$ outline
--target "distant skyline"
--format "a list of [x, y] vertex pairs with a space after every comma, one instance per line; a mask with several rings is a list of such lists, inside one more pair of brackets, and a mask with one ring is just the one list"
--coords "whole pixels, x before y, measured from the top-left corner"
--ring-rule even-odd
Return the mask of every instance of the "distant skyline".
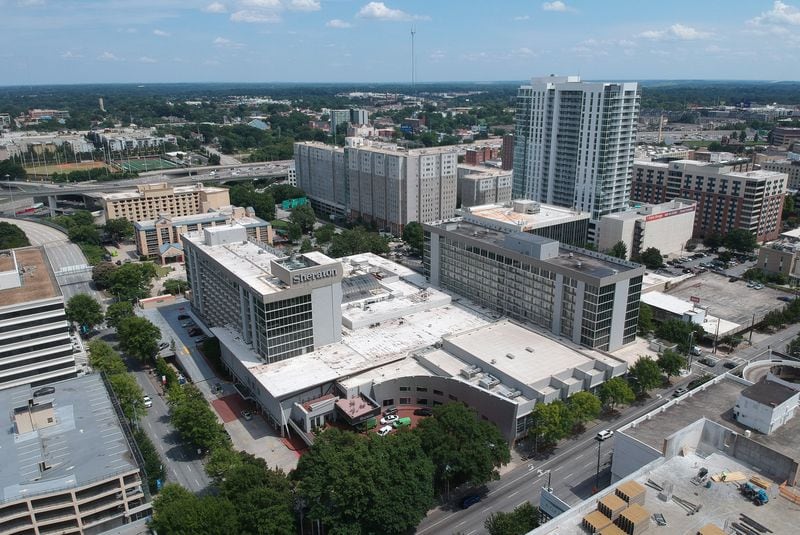
[[421, 82], [520, 80], [551, 74], [578, 74], [587, 79], [678, 79], [799, 80], [800, 50], [800, 1], [769, 0], [669, 0], [558, 0], [547, 2], [524, 0], [389, 0], [383, 1], [349, 0], [0, 0], [0, 85], [99, 83], [266, 82], [411, 82], [410, 30], [416, 28], [416, 80]]

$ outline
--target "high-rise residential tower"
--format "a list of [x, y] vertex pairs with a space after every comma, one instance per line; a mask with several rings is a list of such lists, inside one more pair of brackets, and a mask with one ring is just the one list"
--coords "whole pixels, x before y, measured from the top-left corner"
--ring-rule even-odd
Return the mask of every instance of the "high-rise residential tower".
[[[513, 162], [514, 179], [513, 198], [525, 198], [544, 203], [565, 206], [590, 213], [592, 221], [596, 223], [602, 216], [626, 209], [631, 187], [631, 175], [640, 102], [640, 91], [637, 83], [582, 82], [579, 76], [551, 77], [532, 79], [530, 85], [520, 87], [517, 100], [515, 139]], [[589, 239], [594, 241], [596, 225], [590, 224]]]

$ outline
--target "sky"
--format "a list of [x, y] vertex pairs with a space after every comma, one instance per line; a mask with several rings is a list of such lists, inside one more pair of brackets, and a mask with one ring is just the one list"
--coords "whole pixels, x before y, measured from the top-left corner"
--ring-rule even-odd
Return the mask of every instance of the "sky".
[[0, 85], [98, 83], [247, 82], [411, 82], [411, 32], [414, 28], [417, 82], [522, 80], [549, 74], [576, 74], [591, 80], [706, 79], [798, 80], [800, 76], [800, 0], [556, 0], [547, 2], [524, 0], [123, 0], [0, 0]]

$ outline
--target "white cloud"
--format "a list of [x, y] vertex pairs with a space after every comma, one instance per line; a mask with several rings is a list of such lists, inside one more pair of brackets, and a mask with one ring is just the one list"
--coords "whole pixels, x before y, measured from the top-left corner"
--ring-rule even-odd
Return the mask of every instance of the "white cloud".
[[98, 59], [104, 61], [122, 61], [122, 58], [120, 58], [108, 51], [104, 51], [99, 57], [98, 55]]
[[277, 13], [265, 11], [251, 10], [241, 10], [234, 13], [230, 16], [230, 20], [234, 22], [255, 23], [277, 23], [281, 22], [281, 17]]
[[245, 7], [250, 7], [260, 9], [280, 10], [283, 7], [280, 0], [241, 0], [240, 4]]
[[532, 57], [537, 55], [533, 50], [527, 47], [522, 47], [512, 51], [512, 56], [525, 57]]
[[168, 37], [172, 35], [170, 33], [159, 29], [155, 29], [154, 31], [153, 29], [153, 34], [160, 37]]
[[326, 26], [330, 28], [343, 29], [351, 28], [353, 26], [350, 23], [339, 19], [332, 19], [326, 23]]
[[444, 51], [440, 50], [434, 50], [430, 55], [430, 59], [435, 62], [441, 61], [442, 60], [446, 58], [446, 55]]
[[398, 9], [389, 8], [382, 2], [370, 2], [362, 7], [356, 16], [360, 18], [371, 19], [386, 21], [406, 21], [413, 20], [428, 19], [428, 17], [410, 14]]
[[291, 0], [288, 6], [288, 9], [296, 11], [317, 11], [321, 9], [320, 2], [317, 0]]
[[681, 40], [693, 40], [706, 39], [714, 35], [709, 32], [704, 32], [690, 26], [677, 23], [666, 29], [660, 30], [648, 30], [640, 33], [637, 37], [653, 40], [664, 40], [668, 39]]
[[528, 15], [524, 15], [520, 16], [517, 16], [512, 19], [515, 21], [525, 21], [530, 20], [530, 16]]
[[137, 59], [141, 63], [146, 63], [150, 64], [157, 63], [157, 60], [153, 58], [145, 56], [142, 56]]
[[213, 2], [204, 8], [203, 7], [203, 11], [210, 13], [226, 13], [227, 9], [226, 5], [219, 2]]
[[81, 54], [73, 52], [68, 50], [61, 54], [61, 57], [65, 59], [77, 59], [85, 57]]
[[213, 45], [220, 48], [233, 48], [231, 49], [243, 48], [244, 44], [236, 42], [226, 38], [220, 37], [216, 37], [212, 42]]
[[766, 25], [800, 25], [800, 9], [785, 3], [779, 0], [775, 0], [772, 10], [765, 12], [749, 21], [748, 24], [759, 26]]
[[556, 0], [552, 2], [544, 2], [542, 5], [543, 10], [548, 11], [561, 12], [565, 12], [571, 9], [564, 2], [560, 0]]

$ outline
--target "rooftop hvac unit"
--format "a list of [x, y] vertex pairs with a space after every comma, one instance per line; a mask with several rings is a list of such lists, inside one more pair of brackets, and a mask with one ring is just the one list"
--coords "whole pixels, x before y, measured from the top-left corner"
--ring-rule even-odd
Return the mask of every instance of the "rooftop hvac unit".
[[506, 397], [510, 399], [513, 399], [521, 395], [521, 391], [517, 390], [513, 390], [506, 393]]
[[477, 369], [473, 366], [469, 366], [471, 367], [466, 367], [461, 369], [460, 371], [460, 375], [465, 378], [468, 379], [474, 378], [477, 373]]
[[486, 389], [492, 388], [500, 383], [499, 379], [487, 374], [485, 377], [481, 378], [478, 385]]
[[532, 353], [534, 353], [534, 349], [531, 347], [529, 346], [525, 348], [527, 352]]
[[515, 357], [512, 353], [508, 353], [507, 352], [506, 357], [510, 359], [514, 359]]

